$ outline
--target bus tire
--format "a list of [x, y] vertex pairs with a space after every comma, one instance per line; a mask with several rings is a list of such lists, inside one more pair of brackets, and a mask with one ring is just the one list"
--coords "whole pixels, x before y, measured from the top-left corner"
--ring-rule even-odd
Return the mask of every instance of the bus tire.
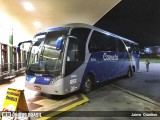
[[132, 68], [132, 72], [131, 76], [133, 76], [135, 72], [134, 68], [133, 70]]
[[133, 65], [132, 73], [132, 77], [134, 75], [135, 71], [135, 67]]
[[133, 74], [133, 73], [131, 68], [129, 66], [126, 77], [128, 78], [134, 75]]
[[93, 86], [93, 81], [91, 76], [87, 75], [84, 79], [82, 86], [82, 92], [87, 93], [88, 93], [92, 90]]

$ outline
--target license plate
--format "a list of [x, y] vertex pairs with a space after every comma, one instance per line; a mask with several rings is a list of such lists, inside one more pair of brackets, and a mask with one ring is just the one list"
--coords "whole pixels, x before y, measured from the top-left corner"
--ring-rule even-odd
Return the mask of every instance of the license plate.
[[34, 89], [40, 91], [41, 89], [41, 87], [39, 86], [34, 86]]

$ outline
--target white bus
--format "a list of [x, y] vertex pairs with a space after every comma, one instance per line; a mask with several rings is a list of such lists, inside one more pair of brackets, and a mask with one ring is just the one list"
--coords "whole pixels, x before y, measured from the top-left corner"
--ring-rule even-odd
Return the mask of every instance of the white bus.
[[133, 75], [133, 73], [139, 69], [139, 51], [138, 44], [130, 40], [92, 26], [86, 24], [76, 23], [74, 24], [70, 24], [58, 27], [54, 27], [43, 30], [37, 33], [34, 37], [33, 41], [36, 41], [32, 46], [29, 52], [27, 60], [26, 73], [26, 79], [25, 84], [27, 88], [32, 90], [39, 91], [45, 93], [57, 95], [63, 95], [79, 90], [81, 90], [87, 93], [92, 89], [95, 84], [110, 80], [125, 75], [129, 77]]

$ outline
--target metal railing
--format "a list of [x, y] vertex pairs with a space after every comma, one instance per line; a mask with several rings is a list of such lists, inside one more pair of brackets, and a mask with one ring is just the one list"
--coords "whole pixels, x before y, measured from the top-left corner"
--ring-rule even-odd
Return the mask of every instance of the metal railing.
[[25, 67], [25, 63], [13, 63], [15, 64], [3, 63], [5, 64], [1, 64], [0, 67], [0, 72], [10, 71], [11, 70], [16, 70], [14, 71], [19, 70], [20, 70], [20, 69]]
[[12, 75], [13, 77], [22, 74], [20, 73], [24, 73], [25, 67], [25, 63], [16, 63], [12, 64], [6, 63], [4, 64], [0, 64], [0, 80], [2, 80], [6, 78], [6, 79], [11, 78]]

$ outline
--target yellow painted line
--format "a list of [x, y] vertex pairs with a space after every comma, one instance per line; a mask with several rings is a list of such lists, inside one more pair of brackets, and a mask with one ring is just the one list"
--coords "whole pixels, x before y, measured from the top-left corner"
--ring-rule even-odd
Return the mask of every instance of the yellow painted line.
[[46, 120], [57, 115], [67, 111], [69, 111], [74, 108], [84, 103], [89, 101], [89, 99], [83, 94], [81, 94], [81, 95], [83, 99], [84, 100], [81, 100], [77, 102], [67, 106], [59, 110], [49, 114], [48, 115], [41, 118], [36, 119], [38, 120]]

